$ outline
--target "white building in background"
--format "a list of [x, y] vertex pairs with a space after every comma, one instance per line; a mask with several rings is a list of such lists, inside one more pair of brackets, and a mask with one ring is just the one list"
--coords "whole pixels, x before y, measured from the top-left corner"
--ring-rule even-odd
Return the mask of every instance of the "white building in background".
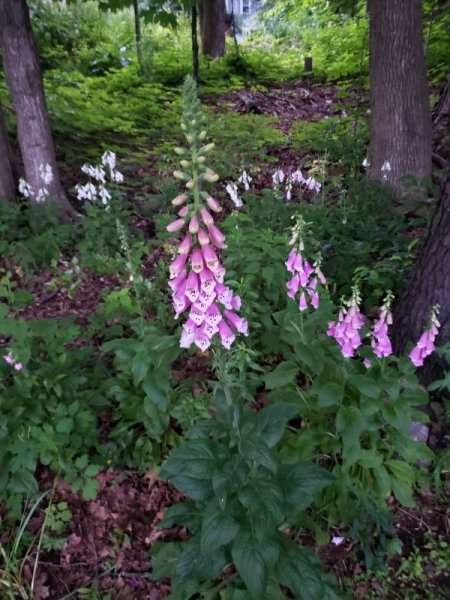
[[249, 15], [253, 14], [259, 10], [261, 4], [261, 0], [226, 0], [226, 12], [229, 13], [233, 12], [237, 15]]

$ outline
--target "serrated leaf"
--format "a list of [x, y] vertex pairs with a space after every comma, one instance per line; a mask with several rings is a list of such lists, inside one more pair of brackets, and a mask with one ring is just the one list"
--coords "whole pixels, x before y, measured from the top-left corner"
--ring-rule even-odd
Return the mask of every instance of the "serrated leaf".
[[258, 435], [267, 445], [270, 448], [274, 447], [281, 438], [285, 430], [287, 422], [298, 415], [299, 409], [298, 405], [281, 402], [265, 407], [254, 416], [255, 426], [255, 431]]
[[367, 376], [361, 375], [353, 375], [348, 381], [357, 388], [360, 393], [371, 398], [378, 398], [380, 394], [381, 390], [380, 386], [372, 380]]
[[342, 435], [344, 442], [344, 446], [353, 445], [358, 444], [360, 435], [364, 429], [365, 421], [361, 412], [356, 406], [341, 406], [338, 410], [336, 416], [336, 431]]
[[285, 501], [294, 506], [296, 510], [304, 510], [310, 506], [320, 491], [332, 483], [335, 478], [333, 474], [321, 467], [311, 462], [302, 461], [295, 464], [285, 464], [280, 466], [278, 473], [278, 479], [284, 495]]
[[240, 502], [248, 511], [250, 520], [255, 523], [259, 523], [261, 531], [266, 530], [279, 525], [284, 520], [284, 500], [281, 488], [274, 478], [265, 476], [267, 474], [261, 474], [249, 482], [249, 484], [244, 487], [239, 491], [238, 496]]
[[254, 435], [247, 435], [240, 440], [239, 445], [239, 450], [242, 456], [247, 459], [254, 462], [256, 466], [263, 465], [273, 472], [276, 472], [276, 462], [274, 458], [273, 453], [265, 442]]
[[200, 542], [201, 552], [207, 554], [231, 542], [236, 536], [239, 530], [239, 525], [237, 521], [218, 506], [215, 500], [207, 506], [203, 515]]
[[250, 534], [245, 534], [236, 539], [232, 549], [232, 555], [235, 566], [239, 574], [246, 586], [250, 595], [253, 600], [263, 600], [268, 576], [268, 570], [261, 552], [261, 544], [252, 538]]

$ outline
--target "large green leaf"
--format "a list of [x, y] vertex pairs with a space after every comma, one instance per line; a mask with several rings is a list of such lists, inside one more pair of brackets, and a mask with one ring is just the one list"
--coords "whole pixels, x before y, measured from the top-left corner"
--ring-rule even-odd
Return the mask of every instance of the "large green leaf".
[[275, 370], [269, 373], [265, 377], [265, 384], [267, 390], [278, 388], [293, 382], [297, 376], [298, 370], [297, 366], [289, 362], [286, 361], [279, 364], [275, 369]]
[[302, 461], [295, 464], [285, 464], [280, 467], [278, 473], [278, 479], [284, 495], [285, 500], [297, 510], [303, 510], [309, 507], [321, 491], [323, 489], [333, 482], [335, 478], [332, 474], [323, 468], [311, 462]]
[[200, 541], [201, 551], [206, 554], [216, 550], [232, 541], [237, 535], [239, 528], [238, 522], [220, 508], [216, 501], [209, 503], [203, 515]]
[[322, 407], [339, 406], [342, 401], [344, 394], [344, 390], [343, 386], [337, 383], [333, 382], [328, 382], [319, 386], [316, 390], [318, 394], [318, 406]]
[[286, 424], [289, 420], [297, 416], [299, 412], [299, 405], [280, 402], [264, 408], [256, 414], [254, 418], [255, 422], [255, 431], [258, 435], [267, 445], [270, 448], [274, 447], [281, 438], [285, 430]]
[[244, 532], [235, 539], [232, 550], [232, 555], [234, 563], [239, 574], [246, 586], [250, 595], [253, 600], [261, 600], [266, 597], [265, 593], [269, 574], [273, 566], [277, 561], [279, 551], [277, 545], [268, 540], [263, 541], [255, 539], [249, 532]]

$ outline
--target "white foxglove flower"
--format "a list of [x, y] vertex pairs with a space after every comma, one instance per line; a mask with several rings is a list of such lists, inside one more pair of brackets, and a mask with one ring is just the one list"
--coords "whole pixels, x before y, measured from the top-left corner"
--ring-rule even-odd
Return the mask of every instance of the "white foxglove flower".
[[230, 198], [234, 204], [236, 208], [239, 208], [243, 206], [243, 203], [241, 198], [239, 197], [237, 187], [235, 183], [231, 182], [226, 186], [226, 190]]
[[32, 189], [30, 185], [22, 178], [19, 179], [19, 184], [18, 188], [20, 193], [26, 198], [28, 198], [33, 194]]
[[285, 180], [285, 176], [284, 172], [280, 169], [276, 171], [275, 171], [273, 175], [272, 176], [273, 186], [279, 186]]
[[104, 152], [101, 158], [101, 162], [103, 166], [108, 166], [111, 171], [115, 170], [116, 162], [116, 155], [114, 152], [110, 151], [105, 151], [107, 152]]
[[248, 191], [250, 188], [250, 184], [252, 180], [252, 177], [244, 170], [241, 176], [239, 177], [238, 182], [239, 183], [243, 184], [245, 191]]
[[42, 180], [45, 185], [49, 185], [53, 180], [53, 174], [52, 169], [50, 165], [46, 163], [47, 164], [41, 164], [39, 167], [40, 174]]
[[48, 190], [44, 187], [44, 188], [39, 189], [36, 198], [36, 202], [41, 203], [45, 202], [49, 194]]

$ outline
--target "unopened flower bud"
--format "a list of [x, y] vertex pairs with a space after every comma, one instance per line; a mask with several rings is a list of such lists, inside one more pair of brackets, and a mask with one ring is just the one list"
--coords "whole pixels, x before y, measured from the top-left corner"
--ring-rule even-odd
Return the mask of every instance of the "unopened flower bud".
[[188, 206], [184, 206], [178, 211], [178, 215], [183, 218], [187, 215], [189, 211], [189, 207]]
[[178, 170], [177, 170], [173, 172], [173, 176], [178, 179], [183, 180], [187, 179], [187, 175], [184, 173]]
[[206, 138], [207, 132], [204, 130], [202, 130], [199, 135], [200, 136], [198, 136], [200, 140], [204, 140]]
[[202, 153], [207, 153], [214, 149], [215, 145], [212, 141], [211, 143], [207, 144], [206, 145], [201, 147], [199, 152]]
[[212, 225], [214, 222], [214, 220], [212, 216], [205, 208], [201, 208], [201, 211], [200, 211], [202, 219], [205, 225], [208, 226]]
[[206, 173], [203, 176], [203, 178], [208, 182], [213, 183], [219, 180], [219, 175], [211, 170], [212, 169], [207, 169]]
[[180, 163], [182, 167], [187, 169], [188, 168], [191, 166], [191, 162], [187, 160], [184, 159], [180, 161]]
[[182, 131], [186, 131], [187, 128], [185, 123], [181, 123], [181, 129]]
[[198, 236], [198, 240], [201, 246], [202, 246], [206, 245], [210, 243], [210, 240], [208, 235], [205, 230], [204, 230], [201, 228], [199, 228], [197, 235]]
[[187, 134], [186, 137], [187, 142], [190, 144], [192, 144], [193, 143], [195, 138], [194, 137], [192, 134]]
[[185, 224], [184, 219], [180, 218], [168, 224], [166, 228], [167, 231], [172, 233], [180, 230], [184, 225]]
[[179, 206], [183, 204], [186, 200], [187, 199], [187, 195], [185, 194], [181, 194], [177, 196], [171, 201], [171, 204], [174, 206]]
[[197, 233], [199, 229], [199, 225], [197, 216], [195, 215], [193, 215], [190, 221], [189, 226], [189, 232], [192, 234]]
[[208, 205], [208, 206], [212, 211], [217, 213], [220, 212], [221, 212], [222, 208], [221, 207], [215, 198], [209, 196], [206, 201]]
[[198, 156], [197, 158], [197, 162], [198, 164], [202, 164], [206, 161], [206, 157], [204, 156]]
[[186, 150], [184, 148], [180, 147], [174, 147], [174, 151], [177, 155], [181, 156], [181, 155], [185, 154]]
[[186, 187], [189, 189], [193, 189], [195, 187], [195, 183], [194, 180], [190, 179], [192, 180], [190, 180], [186, 183]]

